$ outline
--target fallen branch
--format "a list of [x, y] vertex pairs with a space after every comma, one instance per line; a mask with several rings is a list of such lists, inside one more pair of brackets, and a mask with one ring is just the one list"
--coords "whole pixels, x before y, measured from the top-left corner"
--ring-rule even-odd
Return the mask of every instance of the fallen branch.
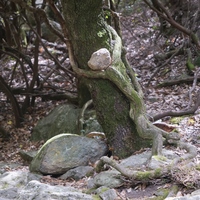
[[176, 111], [170, 111], [164, 112], [160, 114], [158, 114], [154, 116], [149, 119], [151, 121], [156, 121], [165, 117], [170, 116], [176, 117], [185, 115], [194, 114], [200, 105], [200, 90], [199, 90], [197, 95], [197, 99], [195, 105], [191, 108], [186, 110], [180, 111], [174, 112]]
[[167, 168], [159, 168], [155, 170], [145, 171], [136, 171], [130, 170], [124, 167], [119, 164], [114, 160], [106, 156], [105, 156], [101, 158], [101, 162], [102, 160], [104, 163], [109, 165], [118, 171], [124, 176], [135, 180], [149, 180], [161, 177], [162, 176], [167, 175], [169, 173], [169, 169]]
[[[121, 165], [114, 160], [106, 156], [102, 157], [96, 167], [98, 171], [106, 164], [112, 167], [118, 171], [124, 176], [127, 177], [132, 180], [137, 181], [150, 181], [150, 180], [162, 177], [173, 176], [170, 178], [174, 179], [173, 174], [177, 174], [177, 169], [181, 168], [183, 164], [181, 164], [187, 160], [192, 159], [197, 156], [197, 148], [194, 146], [190, 144], [181, 141], [177, 142], [178, 141], [173, 141], [171, 142], [175, 144], [182, 149], [186, 149], [187, 153], [180, 157], [173, 160], [165, 167], [157, 167], [159, 168], [149, 170], [147, 169], [144, 171], [139, 171], [131, 169], [131, 170], [128, 168]], [[186, 165], [184, 169], [182, 170], [188, 170]], [[191, 172], [192, 176], [194, 173]], [[153, 155], [153, 157], [151, 159], [155, 157]]]
[[[157, 85], [156, 87], [165, 87], [173, 85], [176, 85], [184, 83], [189, 83], [193, 82], [194, 78], [193, 76], [180, 76], [180, 78], [177, 77], [176, 79], [168, 80], [165, 81]], [[198, 75], [197, 80], [200, 81], [200, 76], [199, 77]]]

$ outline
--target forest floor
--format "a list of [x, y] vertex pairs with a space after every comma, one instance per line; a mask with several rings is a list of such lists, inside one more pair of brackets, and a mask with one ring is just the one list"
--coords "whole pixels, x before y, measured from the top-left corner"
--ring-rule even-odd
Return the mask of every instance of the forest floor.
[[[189, 106], [193, 105], [197, 97], [197, 93], [200, 89], [200, 82], [197, 82], [196, 86], [191, 90], [193, 86], [193, 81], [179, 84], [162, 87], [158, 87], [159, 84], [166, 80], [170, 82], [177, 79], [187, 73], [185, 63], [185, 59], [184, 55], [175, 57], [162, 67], [164, 61], [160, 61], [155, 58], [155, 55], [166, 51], [166, 40], [170, 43], [174, 43], [175, 38], [172, 37], [167, 39], [159, 36], [158, 25], [158, 21], [156, 16], [152, 11], [144, 9], [145, 10], [140, 10], [134, 14], [126, 15], [122, 13], [121, 18], [124, 45], [127, 50], [127, 57], [136, 74], [139, 81], [142, 86], [144, 94], [147, 112], [150, 117], [156, 114], [171, 110], [176, 111], [184, 110]], [[4, 127], [11, 137], [7, 140], [0, 138], [0, 160], [9, 163], [17, 163], [26, 168], [27, 168], [18, 153], [21, 150], [37, 150], [43, 143], [43, 141], [36, 143], [30, 142], [31, 131], [38, 121], [45, 116], [54, 108], [58, 105], [67, 102], [65, 101], [42, 101], [39, 97], [34, 107], [30, 107], [25, 115], [23, 123], [20, 128], [15, 128], [13, 120], [13, 114], [9, 103], [6, 102], [1, 93], [0, 106], [0, 125]], [[169, 124], [175, 125], [183, 140], [189, 142], [198, 148], [198, 155], [196, 159], [200, 161], [200, 108], [198, 108], [193, 116], [191, 115], [179, 117], [166, 117], [160, 121]], [[139, 184], [133, 187], [129, 186], [121, 188], [118, 191], [121, 196], [127, 196], [123, 199], [146, 199], [146, 197], [153, 196], [157, 188], [165, 188], [170, 183], [146, 185]], [[65, 184], [77, 187], [83, 187], [86, 181], [82, 180], [78, 182], [70, 181]], [[64, 184], [52, 177], [44, 177], [44, 182], [56, 184]], [[66, 81], [61, 87], [70, 87]], [[191, 105], [189, 105], [190, 101], [190, 90], [192, 94]], [[184, 186], [181, 192], [188, 192]], [[153, 76], [153, 74], [157, 69], [157, 73]], [[12, 170], [9, 166], [7, 170]]]

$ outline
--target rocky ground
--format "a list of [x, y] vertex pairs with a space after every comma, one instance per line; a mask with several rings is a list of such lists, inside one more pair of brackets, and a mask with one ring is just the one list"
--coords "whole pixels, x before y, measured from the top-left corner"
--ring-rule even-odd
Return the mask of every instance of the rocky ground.
[[[157, 87], [159, 83], [168, 80], [173, 80], [186, 73], [185, 60], [184, 56], [179, 56], [175, 57], [163, 67], [160, 67], [163, 62], [156, 59], [155, 55], [166, 50], [167, 47], [164, 46], [166, 39], [159, 36], [158, 25], [158, 20], [156, 16], [152, 11], [145, 9], [139, 9], [136, 4], [134, 8], [137, 12], [128, 15], [122, 12], [121, 16], [124, 44], [127, 50], [127, 56], [130, 63], [136, 72], [139, 80], [143, 88], [148, 113], [150, 117], [168, 110], [177, 111], [187, 108], [190, 102], [190, 98], [189, 94], [192, 94], [192, 106], [196, 99], [200, 86], [199, 81], [192, 91], [193, 82], [163, 87]], [[27, 150], [36, 150], [43, 144], [43, 140], [39, 143], [33, 143], [29, 141], [32, 129], [38, 121], [38, 120], [47, 115], [49, 111], [53, 109], [57, 105], [65, 103], [65, 101], [52, 101], [42, 102], [39, 98], [34, 107], [29, 108], [21, 128], [14, 128], [12, 111], [9, 105], [6, 101], [0, 101], [1, 106], [0, 111], [0, 124], [6, 129], [10, 136], [10, 139], [6, 140], [1, 138], [0, 145], [1, 152], [0, 155], [1, 173], [18, 169], [28, 171], [27, 165], [21, 158], [18, 153], [20, 149]], [[195, 145], [198, 149], [198, 155], [195, 162], [199, 163], [200, 158], [199, 154], [200, 150], [200, 109], [199, 107], [194, 115], [173, 118], [167, 117], [162, 120], [162, 122], [175, 125], [180, 133], [183, 140]], [[157, 189], [168, 187], [169, 183], [161, 184], [156, 182], [153, 184], [148, 185], [139, 183], [132, 185], [127, 183], [127, 185], [117, 189], [118, 194], [120, 194], [122, 198], [120, 199], [147, 199], [147, 196], [152, 197]], [[42, 182], [52, 185], [68, 185], [77, 188], [82, 188], [86, 187], [87, 178], [77, 182], [73, 180], [61, 181], [55, 178], [47, 176], [42, 177]], [[183, 186], [179, 193], [180, 196], [191, 192]], [[67, 80], [61, 87], [69, 87]], [[173, 43], [174, 38], [169, 38], [169, 42]], [[6, 98], [1, 96], [1, 100]], [[40, 60], [42, 62], [46, 61]]]

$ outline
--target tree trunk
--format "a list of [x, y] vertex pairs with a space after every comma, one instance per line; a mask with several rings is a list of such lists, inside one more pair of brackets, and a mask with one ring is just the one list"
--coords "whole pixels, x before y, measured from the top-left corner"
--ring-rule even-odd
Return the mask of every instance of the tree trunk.
[[[79, 81], [90, 91], [90, 95], [88, 96], [87, 90], [84, 90], [86, 98], [85, 101], [91, 96], [97, 113], [97, 117], [99, 122], [102, 126], [114, 155], [123, 158], [129, 156], [134, 152], [144, 147], [148, 147], [152, 142], [153, 137], [154, 139], [154, 153], [160, 153], [160, 149], [162, 148], [162, 137], [158, 129], [148, 122], [142, 98], [140, 87], [139, 87], [132, 70], [124, 58], [122, 48], [121, 40], [113, 28], [107, 25], [102, 7], [102, 0], [87, 0], [83, 1], [69, 0], [62, 0], [63, 11], [66, 23], [67, 31], [67, 35], [70, 46], [73, 59], [72, 66], [74, 70], [78, 75]], [[109, 50], [112, 56], [112, 64], [106, 70], [96, 71], [90, 69], [87, 64], [93, 52], [94, 52], [102, 48], [105, 48]]]

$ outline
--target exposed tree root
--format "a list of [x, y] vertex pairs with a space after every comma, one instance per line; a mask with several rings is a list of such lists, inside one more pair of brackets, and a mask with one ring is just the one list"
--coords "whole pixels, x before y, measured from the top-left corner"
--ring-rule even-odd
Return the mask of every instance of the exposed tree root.
[[[126, 177], [133, 181], [138, 181], [145, 182], [150, 181], [153, 179], [155, 179], [163, 177], [167, 177], [171, 179], [176, 183], [185, 185], [186, 187], [193, 188], [198, 187], [200, 183], [199, 181], [199, 177], [198, 175], [199, 173], [195, 166], [192, 162], [185, 161], [185, 159], [189, 159], [194, 157], [197, 153], [194, 146], [185, 144], [186, 143], [180, 143], [180, 147], [187, 149], [189, 153], [179, 158], [174, 160], [165, 167], [159, 167], [155, 169], [148, 170], [148, 168], [144, 171], [130, 170], [130, 169], [119, 164], [114, 160], [105, 156], [101, 158], [96, 168], [97, 168], [99, 172], [100, 170], [104, 165], [104, 164], [108, 165], [112, 167], [121, 173], [121, 175]], [[176, 193], [178, 189], [176, 186], [173, 191], [173, 193]], [[172, 195], [174, 194], [170, 194], [170, 196]]]
[[83, 130], [84, 120], [84, 115], [87, 108], [91, 105], [92, 105], [93, 101], [91, 100], [89, 100], [89, 101], [85, 103], [82, 109], [78, 118], [78, 133], [81, 135], [83, 135], [82, 130]]
[[124, 176], [134, 180], [146, 181], [152, 179], [158, 178], [162, 176], [166, 176], [169, 172], [169, 169], [167, 168], [159, 168], [155, 170], [145, 171], [136, 171], [130, 170], [124, 167], [123, 167], [114, 160], [105, 156], [101, 158], [101, 160], [104, 164], [108, 164], [109, 165], [118, 171]]
[[162, 140], [162, 136], [171, 142], [176, 143], [179, 139], [179, 135], [173, 132], [169, 133], [158, 128], [151, 123], [147, 118], [144, 104], [140, 94], [137, 91], [141, 92], [139, 87], [134, 87], [133, 82], [136, 81], [134, 77], [129, 77], [124, 68], [123, 64], [120, 60], [122, 51], [121, 50], [122, 45], [121, 40], [114, 30], [115, 29], [109, 28], [113, 36], [114, 41], [115, 39], [115, 45], [113, 51], [113, 61], [112, 65], [108, 67], [104, 72], [104, 70], [100, 71], [84, 70], [79, 68], [74, 61], [72, 67], [75, 72], [79, 75], [84, 76], [88, 78], [98, 78], [107, 79], [114, 83], [129, 100], [130, 102], [130, 118], [135, 122], [139, 136], [143, 138], [149, 139], [153, 139], [152, 155], [162, 154], [162, 146], [163, 142]]

